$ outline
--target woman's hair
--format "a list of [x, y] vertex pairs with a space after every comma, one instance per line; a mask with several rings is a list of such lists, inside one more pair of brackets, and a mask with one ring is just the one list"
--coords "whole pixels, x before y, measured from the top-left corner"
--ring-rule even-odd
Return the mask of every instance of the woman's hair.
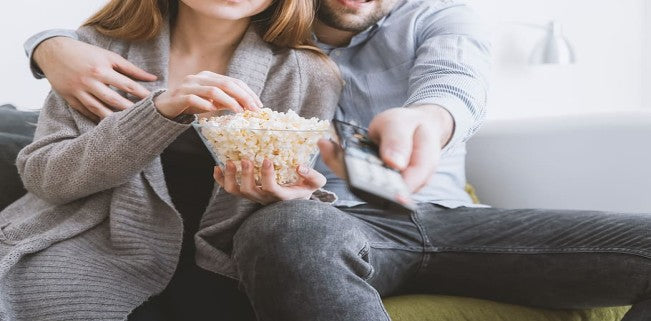
[[[168, 19], [174, 20], [178, 11], [178, 0], [112, 0], [86, 21], [84, 25], [95, 27], [98, 32], [110, 37], [131, 41], [149, 40], [157, 36]], [[268, 9], [252, 17], [252, 23], [261, 34], [263, 40], [282, 48], [306, 49], [323, 55], [321, 51], [315, 46], [312, 40], [311, 28], [314, 20], [315, 10], [315, 0], [274, 0]]]

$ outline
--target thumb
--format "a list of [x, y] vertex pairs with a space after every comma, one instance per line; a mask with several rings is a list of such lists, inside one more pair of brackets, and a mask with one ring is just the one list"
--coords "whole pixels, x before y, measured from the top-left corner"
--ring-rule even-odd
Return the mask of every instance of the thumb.
[[339, 177], [346, 179], [346, 172], [343, 165], [343, 154], [340, 147], [335, 143], [329, 140], [325, 139], [320, 139], [318, 142], [318, 146], [320, 150], [320, 154], [323, 161], [330, 169], [334, 173]]
[[326, 185], [327, 178], [314, 169], [304, 165], [299, 165], [297, 168], [297, 172], [299, 176], [303, 178], [303, 184], [316, 189], [320, 188]]
[[388, 121], [379, 126], [369, 127], [369, 137], [379, 143], [379, 151], [380, 157], [388, 166], [401, 171], [405, 169], [409, 164], [412, 151], [413, 141], [413, 136], [415, 131], [415, 127], [401, 122], [392, 121]]
[[113, 63], [113, 69], [125, 75], [138, 80], [145, 81], [154, 81], [158, 78], [156, 76], [143, 70], [122, 57], [118, 55]]

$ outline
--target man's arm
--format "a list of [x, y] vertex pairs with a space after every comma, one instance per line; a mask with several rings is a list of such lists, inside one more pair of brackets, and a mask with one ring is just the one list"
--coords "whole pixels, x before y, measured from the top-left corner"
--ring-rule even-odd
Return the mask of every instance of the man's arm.
[[155, 81], [157, 77], [144, 71], [114, 52], [78, 41], [77, 33], [70, 30], [53, 30], [40, 33], [28, 39], [24, 45], [26, 53], [30, 60], [30, 66], [35, 77], [39, 78], [46, 77], [56, 92], [73, 108], [92, 119], [98, 120], [109, 115], [115, 110], [124, 110], [134, 104], [120, 95], [108, 86], [114, 87], [138, 97], [143, 98], [149, 96], [149, 91], [133, 80]]
[[[402, 170], [402, 174], [407, 184], [417, 190], [424, 186], [435, 172], [441, 154], [470, 138], [480, 127], [486, 113], [486, 105], [490, 67], [490, 47], [485, 27], [466, 5], [453, 5], [448, 8], [421, 16], [416, 35], [418, 44], [414, 66], [411, 71], [409, 82], [409, 97], [405, 104], [411, 112], [416, 112], [417, 116], [408, 121], [409, 116], [405, 110], [402, 115], [386, 115], [380, 114], [371, 122], [370, 131], [377, 136], [384, 159], [391, 165]], [[403, 137], [412, 137], [411, 141]]]
[[[369, 126], [369, 133], [372, 139], [380, 145], [380, 157], [389, 165], [401, 171], [406, 184], [416, 192], [424, 186], [435, 172], [442, 153], [467, 140], [480, 126], [485, 114], [486, 99], [490, 66], [490, 55], [488, 37], [485, 27], [466, 5], [452, 4], [442, 10], [438, 4], [434, 3], [420, 15], [416, 28], [417, 45], [415, 61], [410, 73], [408, 98], [403, 107], [389, 109], [375, 116]], [[320, 141], [323, 160], [338, 174], [342, 173], [336, 149], [330, 144]]]
[[64, 37], [76, 40], [79, 40], [77, 35], [74, 30], [64, 29], [54, 29], [50, 30], [47, 30], [36, 34], [26, 40], [23, 47], [28, 58], [30, 63], [30, 68], [32, 73], [35, 78], [39, 79], [46, 78], [42, 71], [36, 63], [33, 58], [34, 53], [36, 48], [42, 43], [47, 40], [51, 38], [58, 37]]

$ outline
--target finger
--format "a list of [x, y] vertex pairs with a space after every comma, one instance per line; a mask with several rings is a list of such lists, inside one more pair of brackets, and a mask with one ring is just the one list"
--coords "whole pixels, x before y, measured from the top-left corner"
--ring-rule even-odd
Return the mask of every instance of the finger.
[[226, 165], [226, 170], [224, 174], [225, 179], [223, 188], [229, 193], [235, 195], [241, 196], [240, 190], [237, 182], [236, 177], [237, 170], [235, 165], [232, 161], [228, 161]]
[[132, 79], [127, 77], [119, 72], [110, 72], [102, 75], [99, 80], [108, 85], [110, 85], [134, 96], [141, 98], [141, 99], [147, 97], [151, 92], [137, 82]]
[[431, 177], [435, 173], [440, 157], [440, 147], [437, 139], [432, 139], [436, 134], [428, 131], [424, 126], [419, 126], [414, 133], [413, 142], [413, 149], [408, 167], [402, 173], [405, 182], [414, 193], [426, 185]]
[[261, 187], [263, 191], [275, 195], [279, 192], [280, 188], [276, 181], [275, 171], [273, 167], [273, 163], [268, 159], [264, 159], [262, 164], [261, 173]]
[[182, 113], [189, 114], [200, 114], [202, 113], [215, 111], [218, 109], [211, 102], [203, 98], [196, 95], [190, 94], [178, 96], [172, 99], [172, 103], [178, 106], [182, 106]]
[[241, 177], [240, 192], [248, 198], [259, 202], [261, 201], [261, 197], [259, 189], [256, 184], [255, 181], [253, 164], [247, 159], [243, 159], [241, 162], [242, 169], [241, 173]]
[[68, 103], [71, 108], [77, 111], [83, 115], [87, 118], [96, 123], [98, 123], [100, 119], [98, 116], [92, 113], [87, 109], [85, 108], [81, 102], [77, 99], [71, 96], [64, 96], [64, 98]]
[[379, 144], [379, 151], [380, 157], [388, 166], [401, 171], [405, 169], [409, 163], [410, 156], [412, 152], [412, 146], [415, 126], [408, 123], [383, 119], [378, 123], [371, 122], [369, 126], [369, 137]]
[[314, 169], [304, 165], [299, 165], [297, 168], [297, 173], [302, 179], [301, 185], [316, 190], [323, 187], [327, 181], [326, 177]]
[[220, 167], [219, 166], [215, 166], [214, 168], [213, 177], [218, 184], [223, 188], [225, 184], [225, 179], [224, 174]]
[[182, 90], [202, 97], [213, 102], [211, 103], [218, 108], [224, 109], [225, 108], [231, 110], [235, 112], [242, 112], [243, 110], [239, 103], [219, 88], [211, 86], [194, 85], [192, 86], [185, 86]]
[[249, 93], [254, 99], [258, 108], [263, 108], [264, 106], [258, 95], [248, 86], [245, 82], [235, 78], [231, 78], [238, 86]]
[[157, 76], [147, 72], [133, 64], [119, 55], [115, 55], [113, 63], [113, 69], [125, 75], [139, 80], [146, 81], [155, 81], [157, 78]]
[[91, 85], [90, 90], [92, 95], [96, 97], [100, 100], [105, 104], [109, 106], [113, 107], [119, 110], [124, 110], [133, 105], [133, 103], [116, 92], [103, 83], [98, 81], [96, 81]]
[[219, 88], [213, 86], [205, 85], [190, 85], [182, 88], [183, 91], [197, 95], [202, 97], [211, 101], [214, 106], [218, 109], [227, 109], [236, 112], [242, 112], [243, 110], [242, 106], [232, 97]]
[[95, 115], [101, 119], [105, 118], [113, 113], [108, 107], [103, 104], [93, 96], [85, 92], [81, 92], [77, 96], [82, 105], [90, 112]]
[[219, 75], [215, 77], [209, 77], [204, 74], [197, 77], [201, 85], [217, 87], [241, 108], [251, 110], [258, 110], [257, 95], [250, 93], [243, 89], [230, 78]]
[[341, 178], [346, 179], [346, 172], [344, 166], [343, 158], [343, 154], [340, 146], [332, 141], [327, 139], [320, 139], [317, 144], [320, 150], [320, 155], [323, 161], [335, 174]]

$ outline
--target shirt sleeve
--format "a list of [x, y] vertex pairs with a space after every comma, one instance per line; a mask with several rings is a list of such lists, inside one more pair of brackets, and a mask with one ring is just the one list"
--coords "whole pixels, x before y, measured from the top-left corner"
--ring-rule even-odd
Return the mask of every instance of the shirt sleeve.
[[66, 37], [74, 39], [79, 40], [78, 36], [74, 30], [62, 29], [53, 29], [40, 32], [32, 36], [24, 42], [24, 49], [30, 63], [30, 69], [34, 77], [38, 79], [45, 78], [45, 76], [42, 71], [38, 66], [33, 59], [33, 54], [35, 49], [44, 41], [51, 38], [56, 37]]
[[486, 113], [486, 101], [491, 61], [489, 38], [486, 28], [468, 6], [463, 4], [456, 4], [441, 8], [432, 7], [418, 18], [415, 24], [416, 50], [415, 62], [410, 74], [409, 85], [409, 97], [404, 106], [411, 106], [431, 104], [443, 107], [451, 114], [454, 120], [454, 130], [450, 141], [444, 151], [468, 139], [480, 128]]

